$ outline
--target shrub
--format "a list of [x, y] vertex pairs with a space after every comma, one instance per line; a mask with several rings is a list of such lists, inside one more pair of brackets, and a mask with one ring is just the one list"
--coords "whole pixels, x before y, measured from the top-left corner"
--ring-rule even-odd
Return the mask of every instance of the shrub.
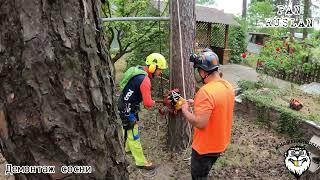
[[240, 25], [241, 26], [232, 26], [230, 27], [229, 38], [229, 47], [231, 50], [231, 62], [234, 63], [239, 63], [242, 61], [241, 54], [245, 52], [247, 45], [247, 25], [246, 21], [239, 19], [237, 20]]

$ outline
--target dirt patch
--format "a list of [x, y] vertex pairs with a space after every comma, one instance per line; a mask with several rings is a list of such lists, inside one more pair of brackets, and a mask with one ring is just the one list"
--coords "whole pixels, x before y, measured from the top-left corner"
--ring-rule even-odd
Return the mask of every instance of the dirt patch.
[[[228, 149], [223, 156], [220, 157], [210, 173], [210, 179], [294, 179], [285, 167], [283, 161], [283, 154], [275, 149], [275, 145], [279, 144], [287, 139], [270, 129], [261, 128], [246, 117], [242, 115], [236, 114], [234, 118], [234, 122], [232, 136], [232, 142]], [[190, 157], [191, 150], [189, 149], [178, 154], [168, 152], [166, 145], [166, 120], [158, 117], [155, 110], [153, 111], [148, 111], [143, 109], [140, 114], [141, 124], [143, 128], [141, 134], [142, 145], [148, 160], [159, 164], [156, 175], [152, 178], [144, 177], [134, 166], [132, 155], [127, 155], [130, 164], [129, 168], [130, 174], [130, 179], [191, 179], [190, 168], [187, 161], [183, 160]]]

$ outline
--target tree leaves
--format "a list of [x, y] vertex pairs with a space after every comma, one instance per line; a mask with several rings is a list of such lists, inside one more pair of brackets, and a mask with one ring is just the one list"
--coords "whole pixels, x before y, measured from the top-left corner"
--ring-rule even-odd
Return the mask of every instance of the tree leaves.
[[[156, 21], [119, 21], [115, 22], [109, 22], [105, 23], [105, 33], [111, 43], [112, 40], [114, 40], [118, 43], [118, 50], [112, 55], [109, 56], [113, 63], [115, 62], [125, 54], [133, 51], [139, 47], [149, 42], [154, 41], [155, 37], [159, 35], [158, 22]], [[152, 17], [159, 16], [159, 12], [150, 1], [146, 0], [133, 1], [131, 0], [109, 0], [109, 2], [103, 5], [103, 10], [104, 14], [108, 17]], [[161, 13], [168, 15], [168, 8], [165, 8], [164, 12]], [[112, 45], [108, 45], [108, 50], [110, 51]]]
[[273, 10], [273, 7], [271, 2], [267, 0], [268, 1], [261, 1], [263, 2], [256, 1], [250, 4], [248, 11], [248, 21], [251, 26], [260, 26], [265, 22], [265, 18], [270, 18], [274, 16], [275, 14]]
[[215, 0], [196, 0], [196, 4], [205, 5], [214, 5], [215, 4]]

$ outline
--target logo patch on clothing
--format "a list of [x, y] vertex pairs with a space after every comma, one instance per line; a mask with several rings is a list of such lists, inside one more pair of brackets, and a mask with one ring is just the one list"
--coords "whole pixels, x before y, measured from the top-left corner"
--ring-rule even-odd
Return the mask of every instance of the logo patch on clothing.
[[130, 88], [129, 90], [125, 97], [124, 96], [124, 100], [128, 101], [130, 97], [131, 97], [134, 92], [134, 90], [133, 92]]

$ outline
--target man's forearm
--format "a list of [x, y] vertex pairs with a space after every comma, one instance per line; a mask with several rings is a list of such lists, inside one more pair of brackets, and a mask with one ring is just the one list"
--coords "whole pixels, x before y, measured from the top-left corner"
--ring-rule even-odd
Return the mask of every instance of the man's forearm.
[[197, 127], [197, 125], [196, 116], [187, 110], [184, 110], [183, 108], [182, 112], [187, 121], [193, 125], [193, 126]]

